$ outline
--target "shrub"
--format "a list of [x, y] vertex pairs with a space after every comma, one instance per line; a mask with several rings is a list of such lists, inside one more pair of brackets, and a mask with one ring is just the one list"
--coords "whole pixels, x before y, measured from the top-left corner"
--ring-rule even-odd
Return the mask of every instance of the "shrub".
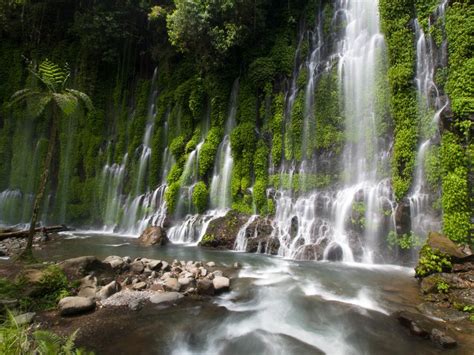
[[193, 189], [192, 194], [192, 198], [193, 204], [195, 207], [198, 213], [202, 213], [207, 209], [209, 193], [206, 185], [203, 181], [199, 181], [201, 182], [196, 183]]
[[417, 265], [415, 269], [415, 277], [421, 278], [429, 275], [434, 273], [438, 273], [451, 270], [452, 264], [449, 256], [443, 253], [437, 249], [432, 249], [430, 246], [426, 245], [420, 250], [420, 257]]

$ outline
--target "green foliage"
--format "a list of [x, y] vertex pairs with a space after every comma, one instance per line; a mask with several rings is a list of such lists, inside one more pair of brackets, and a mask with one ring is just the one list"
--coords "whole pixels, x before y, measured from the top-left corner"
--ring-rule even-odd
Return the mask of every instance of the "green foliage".
[[179, 181], [175, 181], [168, 186], [165, 192], [165, 199], [167, 207], [167, 210], [172, 214], [175, 210], [178, 200], [180, 188], [181, 185]]
[[412, 231], [410, 233], [399, 235], [395, 231], [390, 231], [387, 237], [387, 241], [390, 248], [394, 247], [398, 247], [403, 250], [413, 249], [418, 247], [422, 245], [421, 238]]
[[446, 235], [452, 240], [459, 243], [467, 242], [472, 225], [470, 220], [471, 215], [468, 180], [467, 155], [460, 144], [456, 135], [450, 132], [445, 132], [442, 138], [440, 153], [440, 157], [442, 169], [442, 186], [443, 230]]
[[15, 319], [14, 315], [9, 311], [6, 319], [0, 327], [0, 353], [5, 354], [30, 354], [49, 355], [53, 354], [62, 355], [80, 355], [93, 354], [75, 347], [75, 339], [77, 334], [77, 330], [68, 337], [62, 337], [45, 330], [37, 330], [31, 333], [26, 325], [20, 325]]
[[209, 192], [206, 185], [202, 180], [194, 185], [192, 193], [192, 201], [198, 213], [202, 213], [206, 210], [208, 203], [209, 196]]
[[170, 150], [173, 155], [177, 159], [181, 158], [185, 151], [186, 144], [185, 137], [181, 135], [173, 139], [173, 140], [170, 145]]
[[417, 112], [416, 96], [413, 84], [415, 54], [413, 46], [406, 43], [414, 43], [413, 32], [409, 26], [410, 20], [414, 17], [412, 0], [381, 0], [379, 6], [382, 28], [386, 38], [388, 50], [389, 64], [388, 76], [390, 85], [391, 100], [390, 105], [391, 112], [395, 125], [395, 138], [392, 163], [392, 183], [397, 201], [402, 199], [410, 189], [415, 161], [415, 152], [418, 139], [418, 135], [416, 122]]
[[216, 126], [211, 128], [201, 148], [199, 156], [199, 174], [203, 177], [207, 175], [211, 170], [214, 164], [215, 157], [222, 137], [222, 129]]
[[208, 234], [204, 235], [199, 244], [200, 246], [205, 247], [211, 247], [213, 244], [215, 240], [215, 239], [214, 235], [213, 235]]
[[274, 62], [272, 58], [266, 57], [259, 57], [252, 62], [249, 67], [249, 72], [248, 77], [250, 82], [257, 88], [263, 88], [265, 84], [272, 81], [275, 75], [276, 71], [276, 67]]
[[332, 182], [337, 180], [335, 176], [324, 174], [306, 174], [302, 175], [296, 174], [291, 175], [287, 174], [278, 174], [274, 175], [271, 175], [269, 179], [269, 185], [277, 188], [281, 188], [287, 190], [291, 189], [295, 192], [300, 193], [311, 191], [315, 189], [328, 187]]
[[284, 117], [284, 96], [281, 92], [274, 97], [273, 106], [273, 115], [272, 120], [270, 125], [270, 129], [272, 134], [272, 144], [271, 151], [272, 163], [276, 166], [280, 164], [282, 156], [282, 149], [283, 145], [282, 134], [282, 128]]
[[448, 293], [450, 288], [449, 284], [442, 280], [438, 280], [436, 284], [436, 288], [438, 293], [442, 293], [444, 294]]
[[427, 245], [424, 245], [420, 251], [420, 255], [419, 259], [418, 264], [415, 269], [416, 274], [415, 275], [419, 278], [427, 276], [434, 273], [439, 273], [445, 271], [450, 271], [452, 267], [452, 264], [449, 256], [443, 253], [437, 249], [433, 249]]

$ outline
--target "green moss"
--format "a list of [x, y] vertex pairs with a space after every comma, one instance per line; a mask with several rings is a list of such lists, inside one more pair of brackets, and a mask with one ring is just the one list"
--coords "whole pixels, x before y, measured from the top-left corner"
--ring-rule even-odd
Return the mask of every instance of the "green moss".
[[270, 130], [272, 134], [272, 143], [271, 152], [272, 162], [276, 167], [280, 164], [282, 156], [282, 148], [283, 144], [282, 133], [282, 127], [284, 116], [284, 96], [281, 92], [275, 96], [273, 103], [273, 116], [270, 125]]
[[445, 271], [450, 271], [452, 267], [452, 264], [449, 256], [439, 251], [440, 250], [430, 248], [427, 244], [420, 251], [420, 255], [419, 259], [418, 264], [415, 269], [416, 273], [415, 276], [419, 278], [427, 276], [434, 273], [439, 273]]
[[206, 185], [202, 180], [194, 185], [192, 193], [192, 198], [193, 204], [196, 209], [198, 213], [202, 213], [206, 210], [208, 203], [209, 196], [209, 192]]
[[295, 174], [291, 175], [287, 174], [278, 174], [269, 176], [269, 185], [276, 188], [281, 188], [287, 190], [291, 189], [295, 192], [300, 193], [311, 191], [315, 189], [324, 188], [330, 186], [331, 182], [337, 181], [337, 176], [334, 176], [326, 174], [303, 174], [305, 175]]
[[222, 137], [222, 129], [219, 127], [212, 127], [209, 132], [202, 146], [199, 156], [199, 173], [201, 177], [206, 176], [211, 170], [214, 164], [215, 157]]
[[165, 192], [165, 199], [167, 207], [167, 209], [171, 215], [175, 210], [178, 200], [181, 183], [178, 181], [170, 184], [167, 188]]
[[174, 155], [175, 159], [177, 159], [181, 158], [185, 151], [186, 143], [185, 137], [183, 135], [177, 136], [179, 137], [174, 138], [170, 145], [170, 150], [173, 155]]
[[250, 64], [248, 77], [250, 82], [258, 89], [263, 89], [266, 83], [272, 81], [276, 71], [276, 67], [274, 62], [272, 58], [266, 57], [261, 57], [256, 59]]

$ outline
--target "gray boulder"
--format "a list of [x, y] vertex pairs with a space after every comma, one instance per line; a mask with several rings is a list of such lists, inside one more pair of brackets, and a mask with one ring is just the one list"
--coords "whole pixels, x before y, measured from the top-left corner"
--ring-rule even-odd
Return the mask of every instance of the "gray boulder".
[[92, 298], [75, 296], [76, 297], [66, 297], [60, 300], [58, 304], [59, 308], [60, 315], [65, 316], [74, 315], [83, 313], [91, 311], [95, 309], [96, 303]]
[[223, 292], [229, 290], [230, 285], [230, 281], [229, 278], [221, 276], [216, 276], [212, 281], [216, 293]]
[[164, 292], [166, 293], [161, 293], [154, 295], [149, 298], [150, 302], [154, 304], [158, 304], [176, 301], [184, 297], [183, 296], [183, 295], [177, 292]]
[[118, 256], [107, 256], [109, 257], [105, 258], [103, 262], [109, 264], [114, 270], [119, 269], [120, 269], [124, 266], [125, 262], [122, 257]]
[[165, 290], [170, 291], [176, 291], [176, 292], [180, 290], [181, 286], [176, 278], [174, 278], [168, 277], [164, 282], [163, 286]]
[[121, 290], [121, 284], [115, 281], [113, 281], [101, 288], [99, 292], [97, 293], [97, 297], [102, 300], [107, 298]]
[[203, 280], [198, 280], [197, 285], [197, 293], [201, 295], [207, 295], [211, 296], [214, 295], [214, 287], [213, 282], [207, 279], [201, 279]]
[[138, 239], [139, 244], [146, 246], [160, 246], [164, 245], [168, 243], [168, 239], [165, 230], [158, 226], [151, 226], [145, 229]]

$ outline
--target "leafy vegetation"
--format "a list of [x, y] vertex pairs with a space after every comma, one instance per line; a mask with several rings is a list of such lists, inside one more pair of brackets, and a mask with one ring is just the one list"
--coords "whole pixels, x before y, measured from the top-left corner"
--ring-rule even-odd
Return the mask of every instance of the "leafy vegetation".
[[415, 269], [416, 277], [424, 277], [434, 273], [438, 273], [451, 270], [452, 264], [449, 256], [436, 249], [433, 249], [426, 244], [420, 251], [420, 255], [419, 259], [418, 264]]
[[422, 244], [421, 238], [412, 232], [400, 235], [391, 230], [387, 236], [387, 241], [390, 248], [397, 246], [403, 250], [413, 249], [421, 246]]

